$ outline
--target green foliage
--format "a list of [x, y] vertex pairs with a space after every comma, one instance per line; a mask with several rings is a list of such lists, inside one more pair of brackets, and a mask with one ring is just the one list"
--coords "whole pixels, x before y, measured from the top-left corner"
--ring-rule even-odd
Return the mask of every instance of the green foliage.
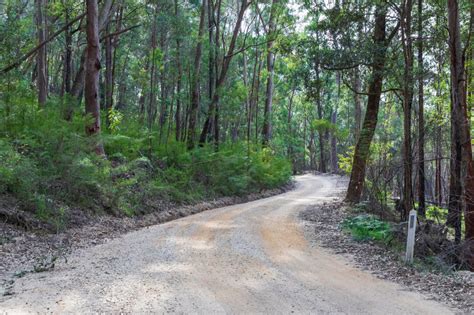
[[317, 131], [321, 131], [319, 132], [326, 131], [335, 131], [337, 130], [337, 126], [336, 126], [329, 121], [325, 119], [314, 119], [312, 122], [311, 126]]
[[109, 130], [113, 133], [117, 132], [121, 123], [123, 119], [124, 118], [122, 113], [121, 112], [114, 109], [115, 108], [110, 108], [107, 114], [107, 115], [109, 123]]
[[[4, 107], [0, 107], [0, 192], [14, 195], [22, 202], [25, 210], [33, 212], [37, 218], [52, 225], [58, 231], [67, 226], [70, 209], [77, 208], [94, 213], [108, 212], [113, 214], [130, 216], [163, 209], [165, 204], [187, 204], [221, 196], [239, 195], [280, 186], [289, 181], [291, 174], [290, 164], [270, 149], [252, 149], [248, 151], [245, 143], [223, 144], [217, 153], [212, 145], [188, 151], [184, 143], [169, 140], [166, 144], [159, 144], [155, 135], [140, 124], [136, 116], [129, 117], [115, 110], [109, 112], [110, 127], [100, 139], [88, 138], [83, 131], [86, 119], [78, 112], [70, 123], [61, 118], [61, 106], [51, 107], [46, 110], [36, 110], [34, 103], [26, 102], [26, 106], [11, 106], [7, 115]], [[104, 158], [95, 154], [93, 149], [98, 140], [103, 142], [108, 157]]]
[[350, 175], [352, 171], [352, 164], [354, 155], [354, 151], [355, 147], [351, 146], [352, 147], [349, 147], [345, 154], [339, 154], [338, 157], [338, 163], [339, 169], [343, 171], [346, 175]]
[[350, 232], [354, 239], [360, 241], [365, 241], [369, 240], [380, 241], [386, 243], [390, 241], [392, 237], [392, 232], [391, 225], [387, 222], [382, 221], [374, 217], [374, 216], [362, 214], [357, 216], [345, 219], [342, 224], [343, 229]]
[[426, 218], [434, 221], [438, 223], [445, 223], [447, 218], [448, 213], [448, 209], [444, 208], [434, 205], [430, 205], [426, 207]]

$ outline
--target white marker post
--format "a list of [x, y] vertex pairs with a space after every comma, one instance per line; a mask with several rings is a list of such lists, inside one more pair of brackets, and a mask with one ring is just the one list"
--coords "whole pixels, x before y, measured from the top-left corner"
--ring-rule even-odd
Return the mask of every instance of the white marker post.
[[415, 240], [415, 236], [417, 220], [417, 214], [415, 210], [411, 210], [409, 214], [408, 229], [407, 236], [406, 255], [405, 262], [410, 264], [413, 262], [414, 248]]

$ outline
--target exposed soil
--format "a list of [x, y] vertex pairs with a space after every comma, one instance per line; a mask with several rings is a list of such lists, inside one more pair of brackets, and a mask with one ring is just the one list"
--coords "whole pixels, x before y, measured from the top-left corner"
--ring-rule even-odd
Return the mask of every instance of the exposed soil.
[[[27, 212], [21, 211], [14, 199], [7, 196], [0, 198], [0, 209], [5, 213], [20, 213], [21, 217], [14, 222], [19, 224], [10, 224], [0, 220], [0, 289], [0, 294], [9, 294], [12, 283], [12, 275], [20, 276], [29, 272], [36, 272], [54, 268], [58, 260], [66, 260], [68, 255], [74, 250], [100, 244], [124, 234], [133, 231], [211, 209], [247, 202], [283, 193], [294, 188], [294, 182], [283, 187], [251, 194], [243, 197], [225, 197], [192, 205], [178, 207], [164, 204], [162, 211], [154, 212], [143, 216], [127, 217], [115, 217], [110, 215], [96, 216], [88, 216], [84, 214], [80, 217], [76, 214], [75, 221], [81, 224], [77, 227], [72, 227], [60, 233], [49, 233], [47, 227], [43, 228], [42, 223]], [[9, 223], [13, 217], [9, 215]]]
[[59, 261], [53, 270], [40, 273], [29, 273], [17, 279], [10, 289], [12, 295], [0, 297], [0, 310], [9, 313], [180, 313], [251, 313], [382, 314], [451, 314], [453, 310], [434, 301], [428, 301], [422, 295], [404, 290], [399, 285], [383, 280], [352, 266], [350, 262], [339, 255], [332, 254], [323, 249], [311, 246], [306, 238], [298, 214], [310, 205], [322, 205], [337, 199], [337, 192], [344, 188], [338, 176], [322, 176], [304, 175], [296, 178], [297, 184], [294, 190], [280, 195], [247, 203], [212, 210], [132, 232], [100, 245], [80, 249], [67, 256], [69, 262]]
[[402, 253], [396, 251], [379, 243], [373, 242], [360, 242], [353, 240], [349, 234], [342, 231], [340, 224], [346, 217], [350, 216], [347, 206], [338, 199], [321, 205], [311, 206], [301, 213], [300, 217], [306, 221], [306, 235], [312, 242], [313, 246], [317, 247], [321, 246], [328, 249], [333, 253], [342, 255], [361, 269], [369, 271], [381, 279], [397, 282], [409, 290], [421, 292], [431, 299], [442, 302], [458, 309], [460, 313], [474, 314], [474, 273], [466, 271], [454, 272], [449, 274], [433, 271], [423, 271], [416, 267], [406, 265], [402, 259]]

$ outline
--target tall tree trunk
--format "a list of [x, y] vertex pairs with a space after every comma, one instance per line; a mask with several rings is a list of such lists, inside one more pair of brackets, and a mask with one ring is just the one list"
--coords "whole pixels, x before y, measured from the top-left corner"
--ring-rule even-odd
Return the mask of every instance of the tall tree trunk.
[[255, 143], [257, 144], [259, 140], [259, 103], [260, 95], [261, 75], [263, 63], [263, 60], [258, 55], [259, 59], [257, 73], [257, 77], [255, 89], [254, 103], [255, 113]]
[[[67, 27], [65, 34], [65, 40], [64, 63], [64, 68], [63, 83], [65, 94], [69, 94], [71, 90], [71, 84], [72, 62], [72, 36], [71, 32], [70, 27]], [[69, 15], [69, 9], [65, 7], [65, 23], [68, 24], [70, 16]]]
[[[319, 59], [316, 65], [316, 79], [317, 83], [316, 92], [316, 108], [318, 115], [318, 119], [321, 120], [324, 118], [323, 113], [323, 108], [321, 100], [321, 91], [320, 68]], [[319, 167], [319, 171], [325, 174], [327, 170], [326, 168], [325, 147], [324, 130], [320, 129], [319, 128], [318, 132], [320, 160]]]
[[[240, 30], [244, 15], [244, 14], [250, 3], [246, 0], [242, 0], [241, 5], [235, 26], [234, 25], [233, 34], [229, 46], [227, 54], [224, 56], [222, 65], [216, 85], [214, 94], [211, 103], [209, 107], [208, 115], [201, 133], [199, 142], [201, 145], [205, 143], [207, 135], [209, 134], [211, 121], [216, 114], [217, 104], [219, 103], [221, 90], [225, 82], [231, 61], [233, 57], [238, 35]], [[217, 141], [219, 139], [214, 139]]]
[[203, 0], [201, 7], [200, 19], [198, 35], [198, 41], [196, 47], [195, 57], [194, 62], [194, 73], [192, 77], [191, 95], [191, 99], [189, 115], [189, 121], [188, 132], [187, 145], [188, 149], [193, 149], [195, 145], [196, 131], [197, 117], [199, 106], [200, 86], [199, 81], [201, 64], [202, 46], [204, 31], [206, 11], [207, 1]]
[[294, 171], [295, 171], [295, 167], [293, 159], [293, 146], [292, 141], [293, 143], [292, 134], [292, 129], [291, 122], [293, 114], [292, 112], [293, 110], [293, 102], [296, 90], [296, 86], [293, 86], [290, 97], [288, 105], [287, 124], [287, 133], [288, 131], [287, 140], [288, 138], [287, 145], [287, 157], [290, 161], [292, 165]]
[[[333, 173], [337, 173], [338, 169], [337, 145], [337, 138], [335, 132], [336, 131], [331, 131], [331, 136], [330, 140], [331, 148], [331, 172]], [[332, 113], [331, 114], [331, 122], [335, 127], [337, 123], [337, 109], [333, 109]]]
[[418, 167], [418, 212], [423, 218], [425, 215], [425, 171], [424, 136], [424, 87], [423, 76], [424, 76], [423, 59], [423, 0], [418, 0], [418, 69], [418, 105], [419, 109], [418, 112], [418, 160], [419, 158]]
[[147, 114], [147, 125], [150, 132], [152, 129], [156, 111], [156, 93], [155, 91], [157, 79], [156, 62], [157, 37], [157, 22], [158, 8], [158, 4], [155, 4], [155, 8], [153, 17], [153, 21], [150, 38], [151, 45], [150, 50], [151, 50], [150, 73], [149, 99]]
[[[222, 0], [218, 0], [216, 10], [215, 8], [216, 13], [212, 13], [216, 15], [216, 27], [215, 42], [214, 53], [215, 63], [214, 61], [215, 68], [214, 72], [215, 74], [219, 73], [219, 64], [217, 61], [221, 57], [219, 56], [221, 29], [220, 31], [221, 14], [221, 10]], [[218, 151], [219, 147], [220, 136], [219, 131], [220, 133], [219, 114], [219, 102], [215, 105], [214, 122], [214, 140], [215, 150]], [[215, 87], [218, 83], [218, 78], [216, 78]], [[225, 132], [224, 135], [225, 137]]]
[[[101, 130], [100, 115], [99, 92], [99, 71], [101, 67], [100, 60], [100, 52], [98, 20], [98, 5], [97, 0], [86, 0], [87, 20], [87, 25], [86, 29], [87, 37], [87, 41], [85, 69], [85, 113], [91, 115], [93, 119], [91, 123], [86, 126], [86, 133], [89, 135], [99, 136]], [[95, 148], [96, 154], [103, 155], [105, 154], [102, 143], [99, 141]]]
[[[38, 103], [40, 107], [44, 107], [47, 99], [48, 94], [47, 77], [47, 45], [45, 44], [38, 50], [36, 59], [37, 65], [37, 77], [36, 77], [38, 93]], [[44, 12], [45, 6], [44, 0], [36, 0], [36, 17], [37, 35], [38, 45], [46, 40], [47, 33], [46, 20]]]
[[[335, 129], [331, 131], [331, 170], [334, 174], [338, 172], [338, 167], [337, 144], [337, 138], [336, 129]], [[337, 95], [337, 100], [331, 114], [331, 122], [334, 127], [338, 126], [337, 125], [337, 115], [338, 105], [340, 101], [341, 95], [341, 83], [340, 72], [336, 72]]]
[[[362, 116], [361, 99], [360, 95], [358, 93], [354, 93], [354, 106], [355, 104], [354, 113], [355, 120], [354, 125], [355, 123], [354, 132], [354, 141], [357, 142], [360, 132]], [[354, 88], [357, 92], [361, 90], [361, 84], [359, 71], [359, 67], [356, 67], [354, 71]]]
[[[435, 198], [437, 206], [442, 206], [443, 202], [442, 177], [442, 136], [443, 138], [442, 126], [437, 125], [435, 131], [436, 138], [435, 141], [435, 160]], [[438, 69], [437, 73], [436, 88], [436, 97], [441, 97], [442, 91], [442, 85], [441, 81], [442, 77], [442, 70], [444, 66], [442, 53], [439, 53], [437, 57]], [[441, 114], [442, 111], [442, 105], [439, 101], [436, 104], [436, 111]], [[438, 23], [438, 17], [437, 19], [437, 25]]]
[[462, 200], [462, 183], [461, 179], [462, 173], [462, 153], [463, 141], [467, 140], [463, 131], [465, 121], [463, 119], [463, 104], [464, 92], [463, 88], [464, 76], [464, 68], [461, 44], [458, 0], [448, 0], [448, 22], [449, 40], [451, 80], [451, 151], [450, 174], [450, 191], [447, 224], [455, 229], [455, 240], [458, 244], [461, 240], [461, 222]]
[[412, 171], [413, 167], [412, 156], [411, 117], [414, 88], [413, 63], [414, 60], [412, 37], [412, 11], [413, 5], [412, 0], [405, 0], [403, 4], [401, 21], [402, 29], [402, 37], [405, 63], [404, 76], [403, 99], [403, 109], [404, 113], [403, 117], [404, 125], [403, 162], [404, 168], [404, 180], [402, 200], [402, 206], [401, 220], [407, 220], [409, 211], [413, 208], [413, 194]]
[[[350, 181], [347, 192], [346, 201], [353, 203], [360, 202], [364, 185], [367, 159], [369, 158], [370, 147], [376, 128], [378, 117], [379, 105], [381, 96], [387, 47], [389, 42], [386, 37], [386, 20], [387, 8], [383, 2], [377, 6], [375, 18], [374, 39], [374, 50], [372, 72], [372, 76], [369, 85], [367, 107], [365, 116], [360, 135], [355, 148]], [[395, 29], [392, 34], [397, 30]]]
[[272, 115], [273, 93], [273, 80], [274, 72], [275, 54], [273, 48], [276, 32], [276, 13], [278, 4], [278, 0], [272, 0], [272, 3], [270, 11], [270, 16], [268, 25], [267, 40], [267, 58], [266, 62], [267, 78], [265, 99], [264, 116], [262, 134], [262, 145], [268, 145], [269, 142], [272, 136], [272, 124], [271, 119]]
[[112, 36], [109, 36], [110, 30], [110, 23], [108, 23], [107, 30], [107, 36], [105, 40], [105, 61], [106, 65], [105, 74], [105, 108], [107, 113], [106, 118], [107, 126], [110, 126], [109, 112], [113, 107], [113, 62], [112, 57], [113, 59], [113, 53]]
[[[181, 139], [181, 94], [182, 76], [183, 74], [181, 62], [181, 43], [180, 34], [176, 34], [176, 63], [178, 71], [176, 81], [176, 101], [175, 124], [175, 138], [178, 143]], [[180, 18], [179, 11], [178, 0], [174, 0], [175, 17], [177, 20]]]
[[[65, 39], [63, 73], [63, 81], [62, 85], [63, 87], [63, 91], [62, 96], [71, 94], [71, 87], [72, 65], [72, 40], [73, 40], [70, 26], [68, 26], [65, 31]], [[64, 107], [63, 118], [68, 121], [72, 120], [73, 110], [73, 103], [67, 97], [66, 102]], [[69, 23], [70, 15], [70, 9], [65, 6], [64, 10], [65, 20], [66, 25], [70, 24]]]
[[[85, 75], [85, 66], [84, 64], [86, 56], [86, 51], [85, 49], [81, 56], [81, 60], [79, 68], [76, 73], [71, 90], [71, 95], [76, 98], [80, 101], [82, 97], [84, 85]], [[107, 24], [111, 13], [113, 0], [105, 0], [100, 13], [98, 24], [98, 32], [100, 33]]]
[[[466, 157], [468, 161], [467, 169], [466, 186], [465, 188], [466, 192], [465, 226], [465, 241], [466, 243], [464, 256], [465, 256], [471, 271], [474, 271], [474, 162], [472, 157], [472, 153], [470, 129], [470, 121], [471, 115], [467, 114], [472, 110], [472, 104], [467, 101], [472, 100], [474, 96], [474, 83], [473, 79], [474, 65], [474, 45], [471, 38], [466, 49], [468, 56], [466, 56], [468, 66], [465, 73], [466, 81], [464, 99], [464, 114], [466, 137], [464, 146], [466, 147]], [[474, 6], [471, 5], [470, 12], [470, 24], [469, 33], [470, 39], [473, 35], [474, 29]]]
[[161, 102], [159, 120], [160, 125], [159, 140], [162, 144], [163, 129], [166, 123], [169, 109], [168, 106], [168, 86], [166, 78], [166, 73], [168, 69], [167, 61], [168, 57], [168, 46], [166, 40], [167, 34], [165, 30], [161, 30], [160, 35], [160, 48], [163, 53], [163, 64], [160, 68], [160, 104]]

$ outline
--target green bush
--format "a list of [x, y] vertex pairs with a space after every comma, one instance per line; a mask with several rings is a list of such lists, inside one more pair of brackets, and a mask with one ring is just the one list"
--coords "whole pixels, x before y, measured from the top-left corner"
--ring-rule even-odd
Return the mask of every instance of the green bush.
[[382, 221], [378, 219], [373, 216], [364, 214], [349, 218], [345, 219], [342, 224], [343, 229], [351, 233], [352, 236], [355, 240], [362, 241], [372, 240], [377, 241], [381, 241], [385, 243], [390, 241], [392, 237], [392, 228], [389, 222]]
[[[22, 98], [24, 106], [12, 106], [6, 114], [0, 103], [0, 193], [14, 194], [25, 206], [25, 210], [32, 211], [40, 219], [53, 225], [58, 230], [66, 226], [69, 208], [78, 208], [95, 213], [107, 212], [129, 216], [161, 209], [163, 203], [184, 204], [225, 196], [240, 195], [281, 186], [291, 179], [291, 164], [269, 148], [248, 147], [246, 143], [222, 143], [217, 153], [213, 145], [207, 145], [188, 151], [185, 143], [162, 139], [160, 144], [156, 132], [147, 130], [136, 117], [113, 112], [113, 128], [104, 131], [100, 139], [85, 136], [84, 126], [88, 118], [77, 111], [70, 122], [62, 118], [63, 104], [55, 104], [53, 99], [46, 109], [38, 110], [33, 99]], [[108, 158], [97, 156], [92, 150], [99, 140], [103, 142]]]

